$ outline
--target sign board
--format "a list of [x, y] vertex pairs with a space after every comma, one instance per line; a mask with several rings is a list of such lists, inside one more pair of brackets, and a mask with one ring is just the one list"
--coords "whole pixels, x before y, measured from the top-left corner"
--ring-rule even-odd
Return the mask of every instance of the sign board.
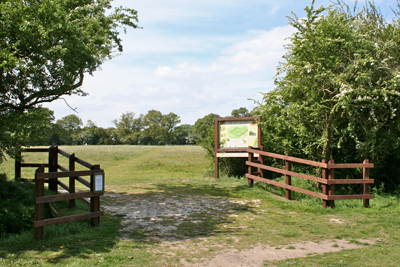
[[[219, 157], [249, 157], [246, 152], [248, 147], [258, 148], [262, 149], [261, 144], [261, 130], [257, 123], [261, 121], [261, 117], [227, 117], [223, 118], [216, 118], [215, 121], [215, 178], [219, 178]], [[235, 152], [243, 152], [241, 153], [233, 153]]]
[[95, 193], [99, 193], [104, 192], [104, 172], [95, 172], [94, 174], [93, 172], [93, 177], [91, 182], [92, 184], [92, 192]]
[[258, 147], [258, 128], [257, 123], [253, 120], [243, 120], [239, 121], [223, 121], [219, 122], [218, 148], [233, 148], [231, 149], [240, 148], [246, 148], [250, 146], [254, 147]]

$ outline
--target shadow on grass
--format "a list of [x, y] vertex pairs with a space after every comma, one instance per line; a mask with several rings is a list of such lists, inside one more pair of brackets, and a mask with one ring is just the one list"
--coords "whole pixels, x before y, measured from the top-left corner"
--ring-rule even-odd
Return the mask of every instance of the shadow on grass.
[[103, 198], [107, 201], [103, 206], [106, 210], [115, 216], [123, 216], [121, 232], [123, 239], [132, 240], [140, 240], [155, 243], [166, 241], [170, 241], [201, 238], [218, 234], [233, 234], [241, 229], [240, 222], [235, 222], [235, 217], [240, 213], [246, 212], [254, 213], [250, 202], [235, 200], [236, 194], [242, 190], [248, 190], [248, 186], [222, 187], [218, 187], [214, 185], [194, 185], [190, 184], [168, 185], [159, 183], [150, 187], [142, 188], [146, 192], [133, 195], [125, 193], [112, 194], [108, 194]]
[[0, 258], [4, 261], [18, 261], [24, 264], [40, 264], [45, 262], [51, 264], [58, 264], [68, 262], [72, 259], [76, 260], [91, 261], [99, 254], [115, 254], [116, 246], [120, 246], [120, 240], [126, 240], [130, 250], [139, 249], [165, 241], [185, 240], [213, 236], [219, 234], [234, 234], [242, 229], [240, 223], [235, 221], [235, 217], [240, 213], [247, 212], [253, 213], [252, 203], [241, 200], [235, 200], [237, 194], [244, 190], [249, 190], [244, 184], [233, 187], [183, 183], [171, 185], [160, 183], [142, 187], [145, 192], [140, 194], [120, 193], [110, 193], [101, 198], [102, 208], [105, 212], [105, 216], [101, 218], [99, 227], [90, 227], [89, 220], [67, 223], [44, 227], [44, 240], [33, 240], [33, 231], [1, 238], [0, 241]]

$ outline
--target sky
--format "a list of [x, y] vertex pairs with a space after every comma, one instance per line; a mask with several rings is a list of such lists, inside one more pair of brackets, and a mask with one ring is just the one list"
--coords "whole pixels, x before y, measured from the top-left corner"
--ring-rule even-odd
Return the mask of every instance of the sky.
[[[95, 72], [93, 76], [86, 74], [82, 89], [90, 95], [85, 97], [73, 96], [64, 97], [70, 106], [79, 112], [75, 114], [62, 99], [43, 105], [54, 111], [56, 120], [71, 114], [79, 116], [85, 125], [88, 119], [105, 128], [114, 126], [112, 121], [120, 117], [122, 113], [133, 112], [138, 116], [154, 109], [166, 114], [172, 112], [180, 116], [182, 124], [194, 124], [196, 120], [212, 113], [225, 117], [230, 115], [232, 110], [244, 107], [251, 111], [257, 105], [254, 101], [262, 102], [262, 94], [274, 89], [274, 78], [277, 67], [285, 52], [284, 45], [295, 31], [288, 23], [287, 17], [293, 10], [299, 18], [305, 16], [304, 8], [311, 4], [310, 0], [149, 0], [115, 0], [112, 5], [129, 7], [138, 11], [140, 29], [128, 29], [127, 34], [121, 33], [124, 51], [116, 57], [104, 63], [99, 71]], [[389, 22], [393, 16], [390, 7], [396, 7], [396, 0], [376, 0], [375, 2]], [[315, 0], [315, 7], [331, 5], [330, 0]], [[355, 0], [347, 0], [346, 3], [353, 7]], [[364, 1], [359, 1], [360, 8]]]

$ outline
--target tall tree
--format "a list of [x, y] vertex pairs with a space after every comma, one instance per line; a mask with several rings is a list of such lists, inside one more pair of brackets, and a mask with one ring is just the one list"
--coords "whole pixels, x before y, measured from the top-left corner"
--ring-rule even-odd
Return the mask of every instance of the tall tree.
[[151, 139], [146, 141], [149, 143], [150, 142], [153, 144], [158, 144], [158, 142], [163, 140], [163, 129], [161, 125], [163, 118], [163, 116], [161, 112], [156, 110], [149, 110], [147, 114], [143, 117], [143, 122], [145, 129], [144, 129], [142, 138], [146, 137]]
[[168, 144], [170, 144], [174, 142], [176, 138], [176, 135], [175, 137], [174, 132], [177, 126], [181, 121], [179, 116], [176, 114], [171, 112], [167, 114], [162, 116], [161, 125], [161, 126], [163, 129], [163, 133], [165, 142]]
[[72, 114], [64, 117], [63, 118], [56, 121], [56, 124], [61, 125], [59, 126], [63, 128], [66, 130], [71, 133], [75, 130], [79, 130], [83, 124], [82, 120], [77, 115], [73, 114]]
[[135, 114], [136, 113], [130, 112], [126, 112], [121, 115], [119, 119], [115, 119], [113, 122], [115, 124], [116, 128], [116, 132], [120, 139], [123, 143], [133, 144], [137, 144], [138, 140], [139, 137], [144, 126], [143, 125], [143, 119], [144, 115], [140, 114], [138, 118], [134, 118]]
[[93, 74], [105, 60], [112, 58], [115, 51], [122, 51], [121, 40], [119, 36], [119, 26], [136, 27], [137, 12], [132, 9], [120, 7], [111, 12], [106, 11], [111, 8], [111, 1], [104, 0], [100, 1], [92, 0], [79, 1], [63, 0], [6, 0], [0, 2], [0, 65], [0, 113], [11, 109], [18, 110], [25, 110], [44, 102], [50, 102], [62, 96], [71, 94], [86, 95], [81, 88], [85, 73]]
[[[122, 51], [121, 39], [119, 35], [121, 28], [131, 27], [136, 28], [137, 12], [132, 9], [120, 7], [111, 12], [111, 0], [86, 0], [82, 1], [64, 0], [2, 0], [0, 4], [0, 114], [2, 125], [15, 126], [12, 121], [7, 121], [16, 117], [21, 118], [32, 118], [32, 114], [40, 113], [39, 103], [50, 102], [63, 96], [75, 94], [83, 96], [87, 94], [81, 89], [85, 74], [93, 74], [105, 61], [114, 57], [116, 53]], [[8, 150], [8, 142], [2, 134], [0, 141], [0, 158], [3, 158], [3, 151]], [[13, 130], [8, 128], [7, 132], [15, 132], [20, 129], [16, 126]], [[24, 123], [34, 127], [30, 119]], [[21, 141], [20, 145], [28, 145], [28, 142]]]
[[211, 128], [213, 128], [215, 123], [215, 118], [220, 117], [219, 115], [212, 113], [211, 113], [199, 119], [195, 122], [193, 131], [193, 135], [196, 136], [195, 139], [196, 140], [203, 139], [201, 138], [206, 138], [208, 129]]
[[263, 144], [266, 149], [281, 153], [288, 152], [294, 155], [316, 160], [324, 159], [345, 162], [359, 162], [368, 157], [375, 165], [373, 172], [380, 174], [377, 180], [393, 183], [393, 174], [400, 174], [385, 163], [389, 161], [400, 163], [400, 120], [398, 112], [400, 108], [400, 74], [399, 70], [400, 52], [400, 30], [399, 19], [388, 24], [381, 13], [372, 3], [368, 3], [361, 12], [355, 13], [340, 0], [336, 6], [314, 8], [314, 0], [312, 6], [304, 8], [307, 14], [305, 18], [299, 19], [294, 12], [288, 23], [298, 30], [290, 39], [284, 59], [278, 68], [278, 76], [275, 81], [276, 89], [269, 93], [264, 94], [264, 104], [258, 108], [263, 117]]

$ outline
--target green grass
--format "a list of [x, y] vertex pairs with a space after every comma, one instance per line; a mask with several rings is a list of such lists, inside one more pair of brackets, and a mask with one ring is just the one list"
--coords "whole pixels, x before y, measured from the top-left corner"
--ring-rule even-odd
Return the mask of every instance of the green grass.
[[[0, 266], [33, 266], [183, 266], [181, 259], [195, 263], [211, 258], [229, 249], [249, 249], [261, 244], [278, 248], [288, 244], [286, 251], [296, 249], [291, 244], [308, 241], [316, 242], [343, 239], [363, 246], [362, 248], [318, 255], [312, 254], [304, 258], [289, 259], [276, 262], [265, 262], [265, 265], [282, 266], [290, 265], [301, 266], [396, 266], [400, 260], [400, 208], [398, 196], [382, 195], [370, 201], [370, 208], [362, 208], [362, 200], [335, 201], [336, 209], [322, 209], [322, 200], [309, 197], [296, 201], [288, 201], [280, 195], [264, 191], [266, 187], [262, 184], [249, 188], [245, 179], [223, 177], [217, 180], [211, 177], [202, 177], [208, 163], [201, 148], [194, 146], [179, 147], [169, 146], [73, 146], [60, 148], [94, 164], [100, 164], [106, 174], [106, 191], [116, 193], [120, 197], [102, 196], [102, 205], [114, 205], [121, 208], [127, 205], [132, 205], [130, 210], [123, 210], [113, 215], [109, 213], [102, 217], [100, 227], [90, 228], [88, 220], [45, 227], [45, 238], [40, 241], [33, 240], [33, 231], [28, 231], [16, 236], [8, 236], [0, 240]], [[149, 223], [156, 226], [158, 218], [162, 227], [171, 227], [169, 232], [161, 232], [154, 227], [150, 230], [139, 227], [120, 233], [124, 226], [122, 222], [130, 211], [147, 202], [170, 207], [174, 211], [190, 204], [194, 208], [188, 215], [152, 214], [143, 217], [143, 225]], [[56, 208], [65, 215], [84, 212], [87, 208], [81, 204], [74, 210], [66, 209], [66, 202], [60, 202]], [[0, 172], [8, 172], [9, 178], [13, 176], [13, 161], [0, 165]], [[36, 162], [39, 156], [33, 154], [26, 157], [26, 162]], [[24, 177], [33, 178], [33, 169], [24, 171]], [[361, 239], [374, 239], [376, 243], [368, 246]], [[128, 236], [129, 240], [121, 240], [121, 235]], [[172, 204], [171, 199], [178, 200]], [[46, 162], [46, 156], [41, 158]]]

